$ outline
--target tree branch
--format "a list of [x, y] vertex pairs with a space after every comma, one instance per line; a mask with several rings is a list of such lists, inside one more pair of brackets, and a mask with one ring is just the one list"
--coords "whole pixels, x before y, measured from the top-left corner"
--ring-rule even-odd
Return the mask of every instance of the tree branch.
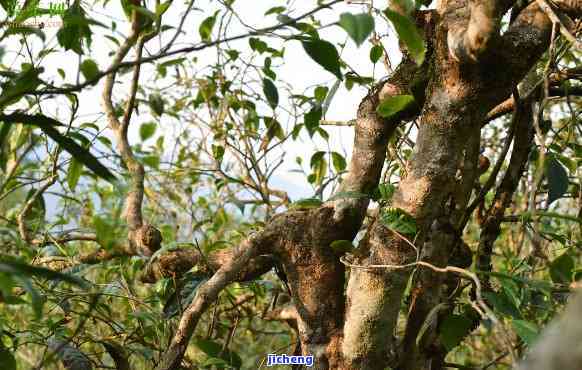
[[461, 18], [468, 18], [468, 22], [459, 21], [454, 23], [449, 29], [447, 39], [449, 51], [450, 55], [457, 61], [463, 63], [473, 63], [478, 61], [480, 56], [484, 54], [489, 45], [489, 40], [498, 35], [500, 25], [501, 17], [507, 10], [511, 4], [511, 1], [491, 0], [468, 0], [468, 10], [469, 14], [467, 16], [467, 10], [461, 10], [460, 13]]
[[272, 236], [269, 230], [265, 229], [257, 234], [250, 237], [238, 246], [233, 252], [233, 258], [219, 269], [209, 280], [200, 286], [193, 301], [184, 312], [182, 316], [177, 330], [173, 337], [169, 346], [162, 356], [160, 361], [155, 368], [157, 370], [175, 370], [179, 368], [183, 357], [191, 337], [201, 316], [209, 306], [213, 302], [217, 299], [220, 292], [229, 284], [234, 281], [250, 260], [267, 250], [269, 245], [272, 241]]

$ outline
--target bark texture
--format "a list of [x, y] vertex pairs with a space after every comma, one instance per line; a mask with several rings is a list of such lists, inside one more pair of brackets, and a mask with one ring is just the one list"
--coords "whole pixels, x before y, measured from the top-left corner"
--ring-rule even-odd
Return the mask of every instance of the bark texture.
[[[446, 271], [447, 264], [466, 268], [471, 262], [471, 252], [462, 239], [466, 216], [472, 214], [471, 201], [475, 180], [487, 169], [479, 155], [480, 130], [485, 122], [510, 111], [516, 104], [511, 93], [548, 47], [552, 23], [535, 1], [513, 13], [511, 26], [502, 36], [499, 32], [501, 17], [515, 4], [508, 0], [449, 0], [438, 2], [436, 10], [417, 12], [414, 16], [426, 39], [428, 54], [422, 66], [417, 66], [406, 53], [401, 64], [387, 80], [377, 85], [362, 101], [357, 113], [354, 146], [347, 173], [336, 196], [317, 208], [295, 208], [271, 218], [263, 230], [251, 236], [235, 249], [204, 256], [195, 249], [169, 251], [151, 260], [143, 274], [142, 280], [152, 282], [161, 277], [184, 274], [192, 265], [199, 265], [215, 275], [200, 287], [194, 300], [184, 313], [168, 348], [157, 365], [156, 370], [178, 369], [191, 337], [202, 314], [230, 282], [254, 279], [275, 266], [281, 266], [288, 280], [292, 304], [271, 312], [264, 318], [289, 321], [297, 331], [301, 353], [315, 356], [314, 369], [384, 369], [388, 367], [410, 370], [443, 368], [446, 351], [438, 344], [437, 325], [433, 326], [419, 339], [420, 328], [431, 310], [445, 299], [458, 280], [432, 270], [397, 267], [420, 260]], [[404, 236], [385, 225], [382, 216], [388, 204], [369, 223], [364, 237], [353, 254], [337, 254], [330, 246], [335, 240], [353, 240], [364, 222], [372, 193], [380, 182], [388, 141], [400, 123], [418, 118], [419, 122], [417, 140], [401, 181], [389, 206], [413, 217], [417, 227], [416, 235]], [[114, 115], [110, 99], [114, 76], [106, 81], [103, 101], [111, 125], [118, 138], [118, 148], [132, 179], [127, 211], [130, 247], [148, 256], [160, 247], [161, 239], [152, 226], [144, 222], [141, 215], [144, 175], [142, 166], [134, 159], [127, 142], [128, 110], [120, 123]], [[499, 223], [514, 191], [526, 160], [532, 137], [529, 107], [518, 105], [516, 116], [516, 136], [510, 164], [485, 220], [480, 249], [490, 251], [499, 232]], [[384, 98], [404, 94], [415, 95], [416, 103], [389, 119], [381, 118], [375, 110]], [[403, 335], [396, 335], [404, 293], [409, 283], [412, 288], [407, 305], [408, 315]], [[118, 64], [136, 42], [141, 54], [140, 43], [136, 35], [131, 35], [115, 57]], [[557, 4], [571, 15], [580, 10], [576, 2], [566, 1]], [[346, 290], [346, 260], [351, 266]], [[368, 269], [369, 265], [386, 265], [384, 269]]]

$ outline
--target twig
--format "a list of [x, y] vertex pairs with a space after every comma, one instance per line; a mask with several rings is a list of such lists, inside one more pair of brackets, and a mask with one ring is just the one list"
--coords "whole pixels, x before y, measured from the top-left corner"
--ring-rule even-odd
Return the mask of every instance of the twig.
[[558, 16], [551, 7], [545, 0], [537, 0], [538, 6], [543, 10], [553, 23], [559, 27], [560, 32], [566, 39], [572, 43], [574, 47], [580, 51], [582, 51], [582, 43], [576, 39], [576, 37], [571, 34], [564, 24], [563, 24]]

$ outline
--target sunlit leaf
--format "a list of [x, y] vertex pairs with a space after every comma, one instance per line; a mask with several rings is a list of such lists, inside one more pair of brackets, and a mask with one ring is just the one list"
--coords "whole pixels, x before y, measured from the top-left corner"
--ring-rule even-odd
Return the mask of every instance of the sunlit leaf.
[[142, 141], [145, 141], [150, 138], [155, 134], [157, 126], [155, 122], [148, 122], [141, 125], [139, 131], [140, 137]]
[[405, 211], [403, 209], [391, 207], [388, 207], [382, 210], [382, 223], [388, 228], [405, 235], [412, 235], [416, 234], [417, 228], [415, 219]]
[[401, 111], [411, 106], [415, 101], [413, 95], [397, 95], [395, 96], [391, 96], [385, 99], [378, 105], [377, 109], [377, 113], [381, 116], [385, 118], [389, 118]]
[[316, 208], [322, 205], [323, 202], [320, 199], [316, 198], [303, 198], [305, 199], [300, 199], [296, 201], [291, 204], [291, 208], [304, 209]]
[[216, 20], [216, 13], [212, 16], [208, 17], [203, 21], [199, 27], [199, 33], [202, 40], [208, 42], [210, 41], [212, 34], [212, 30], [215, 24]]

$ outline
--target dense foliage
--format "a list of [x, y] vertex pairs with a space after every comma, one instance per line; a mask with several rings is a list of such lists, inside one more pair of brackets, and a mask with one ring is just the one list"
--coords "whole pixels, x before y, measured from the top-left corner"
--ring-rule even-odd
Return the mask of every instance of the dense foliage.
[[[402, 2], [388, 9], [385, 2], [316, 2], [172, 1], [69, 1], [62, 15], [49, 12], [50, 5], [28, 0], [21, 4], [4, 0], [0, 48], [0, 369], [150, 369], [156, 366], [174, 336], [178, 321], [198, 290], [222, 264], [227, 252], [287, 210], [311, 210], [338, 199], [372, 199], [363, 226], [355, 240], [337, 240], [329, 245], [339, 257], [353, 254], [365, 231], [377, 217], [384, 226], [413, 243], [421, 227], [406, 211], [391, 205], [395, 191], [406, 176], [419, 129], [417, 116], [399, 125], [388, 142], [380, 183], [368, 192], [341, 191], [342, 178], [348, 173], [357, 102], [395, 70], [401, 59], [407, 58], [419, 67], [433, 60], [424, 32], [411, 15], [415, 8], [430, 9], [430, 2]], [[532, 120], [535, 136], [523, 173], [518, 173], [517, 189], [499, 216], [495, 214], [520, 129], [511, 109], [492, 113], [482, 129], [478, 173], [465, 213], [459, 218], [464, 252], [466, 279], [450, 278], [446, 299], [434, 306], [419, 324], [417, 344], [436, 330], [436, 343], [445, 348], [446, 364], [460, 369], [511, 368], [566, 302], [582, 272], [580, 256], [582, 233], [582, 124], [580, 52], [569, 38], [556, 35], [550, 47], [516, 90], [534, 105]], [[230, 284], [202, 316], [182, 362], [183, 369], [262, 368], [268, 353], [298, 353], [297, 323], [285, 312], [293, 301], [282, 264], [275, 262], [259, 275]], [[411, 83], [410, 93], [389, 97], [379, 103], [375, 112], [386, 120], [423, 107], [427, 84], [422, 77]], [[415, 279], [424, 267], [416, 265], [405, 293], [395, 335], [403, 336]], [[485, 227], [497, 216], [500, 233], [492, 232]], [[488, 234], [495, 238], [490, 250], [479, 245]], [[135, 233], [150, 225], [154, 232], [135, 239]], [[159, 235], [162, 243], [136, 242]], [[510, 22], [509, 14], [502, 20], [502, 33]], [[39, 19], [46, 21], [45, 28], [30, 23]]]

